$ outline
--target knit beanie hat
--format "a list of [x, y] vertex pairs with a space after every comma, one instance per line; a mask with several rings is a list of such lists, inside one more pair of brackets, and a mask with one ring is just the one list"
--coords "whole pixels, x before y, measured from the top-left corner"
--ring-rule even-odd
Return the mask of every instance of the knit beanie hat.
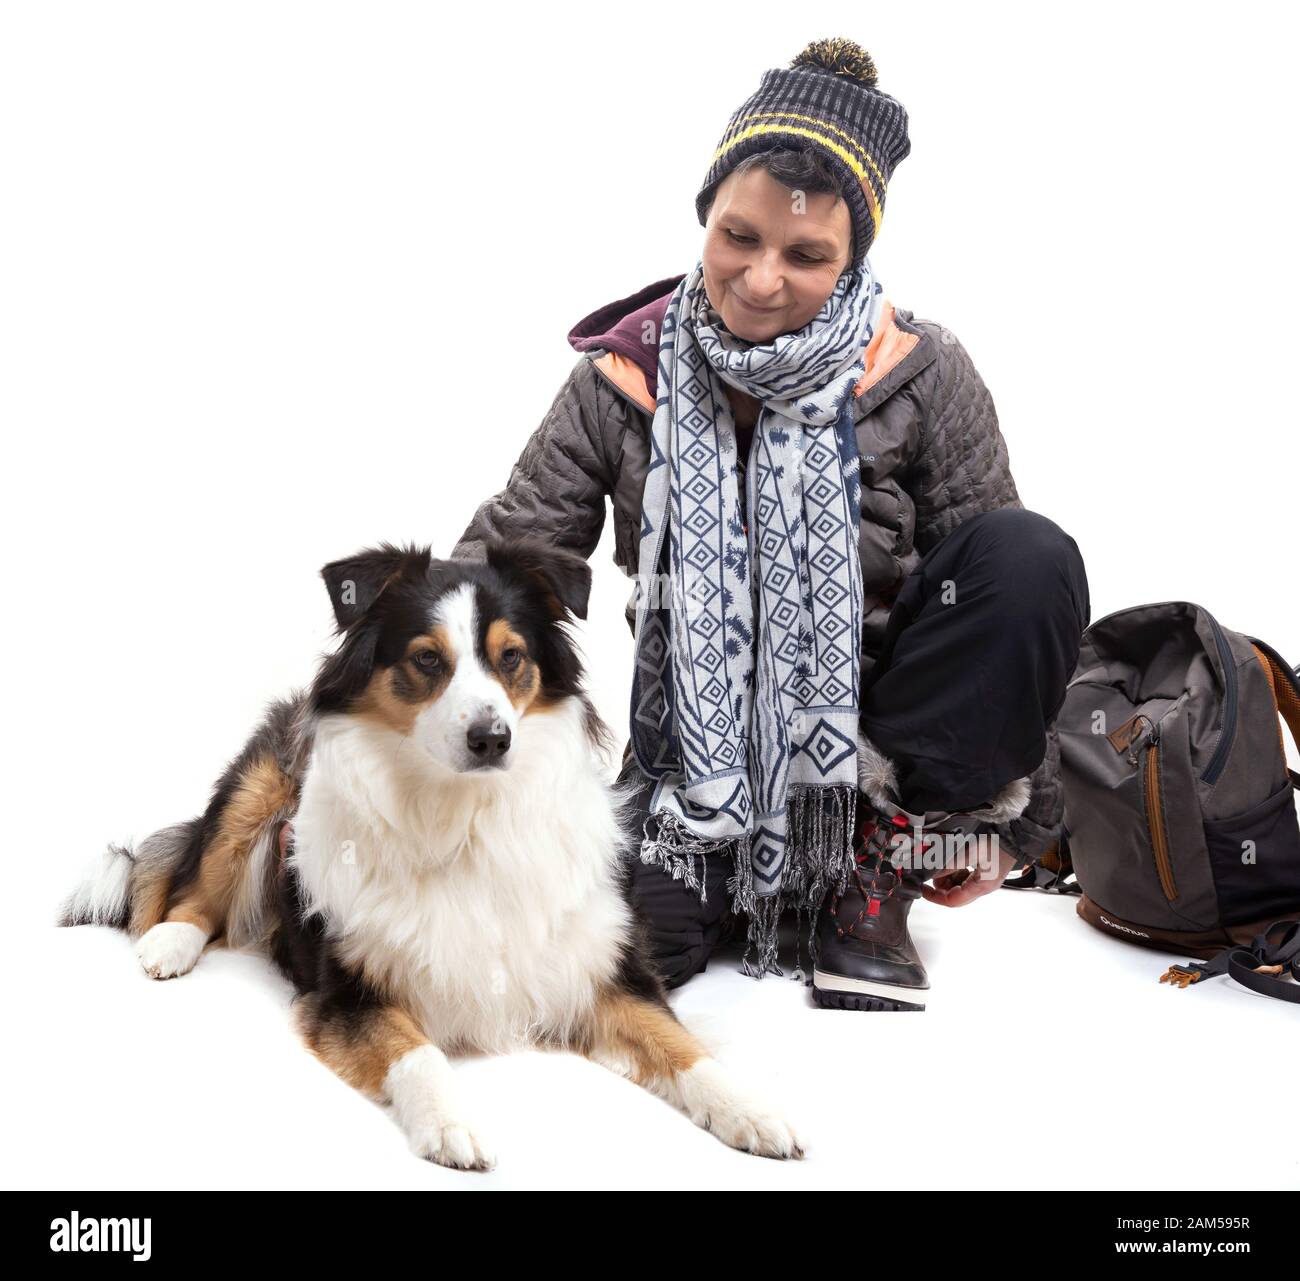
[[787, 67], [764, 72], [758, 90], [732, 115], [695, 204], [699, 221], [704, 226], [716, 189], [737, 164], [749, 155], [778, 148], [817, 148], [829, 159], [840, 176], [843, 193], [849, 207], [854, 240], [851, 266], [858, 266], [879, 231], [887, 185], [895, 167], [910, 151], [907, 113], [900, 102], [876, 88], [877, 72], [870, 56], [859, 45], [842, 37], [812, 41]]

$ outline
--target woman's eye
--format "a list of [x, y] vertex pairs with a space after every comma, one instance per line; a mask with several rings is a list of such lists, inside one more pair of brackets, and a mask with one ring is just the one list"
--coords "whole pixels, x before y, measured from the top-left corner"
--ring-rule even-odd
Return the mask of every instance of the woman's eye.
[[753, 238], [744, 236], [732, 231], [728, 231], [729, 238], [738, 243], [745, 244], [752, 243]]
[[523, 658], [522, 651], [517, 648], [510, 647], [504, 650], [501, 656], [501, 664], [506, 670], [511, 670], [517, 667]]
[[425, 650], [414, 654], [412, 660], [418, 668], [426, 672], [432, 672], [437, 670], [441, 663], [440, 656], [435, 652]]

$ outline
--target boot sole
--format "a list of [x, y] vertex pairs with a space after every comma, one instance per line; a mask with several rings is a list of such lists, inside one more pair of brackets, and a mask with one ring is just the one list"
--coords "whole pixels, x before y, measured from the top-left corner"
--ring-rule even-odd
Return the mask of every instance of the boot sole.
[[815, 1002], [820, 1008], [862, 1011], [925, 1011], [925, 1001], [915, 999], [924, 990], [904, 988], [841, 976], [831, 976], [815, 969], [812, 993]]

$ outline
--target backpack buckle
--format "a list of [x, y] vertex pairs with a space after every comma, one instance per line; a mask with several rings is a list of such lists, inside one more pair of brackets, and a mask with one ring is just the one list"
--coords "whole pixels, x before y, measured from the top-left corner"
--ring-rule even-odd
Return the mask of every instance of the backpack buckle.
[[1168, 983], [1173, 987], [1184, 988], [1201, 980], [1204, 976], [1201, 970], [1193, 969], [1173, 963], [1160, 978], [1161, 983]]

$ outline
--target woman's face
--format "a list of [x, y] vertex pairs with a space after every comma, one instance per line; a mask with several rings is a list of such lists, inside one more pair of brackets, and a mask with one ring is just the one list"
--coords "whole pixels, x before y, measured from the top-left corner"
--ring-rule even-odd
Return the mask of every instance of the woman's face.
[[790, 190], [759, 166], [742, 173], [729, 175], [719, 186], [707, 220], [702, 262], [707, 297], [732, 334], [747, 341], [763, 343], [781, 334], [799, 330], [814, 317], [833, 290], [839, 276], [849, 263], [853, 243], [848, 203], [836, 193], [803, 194]]

